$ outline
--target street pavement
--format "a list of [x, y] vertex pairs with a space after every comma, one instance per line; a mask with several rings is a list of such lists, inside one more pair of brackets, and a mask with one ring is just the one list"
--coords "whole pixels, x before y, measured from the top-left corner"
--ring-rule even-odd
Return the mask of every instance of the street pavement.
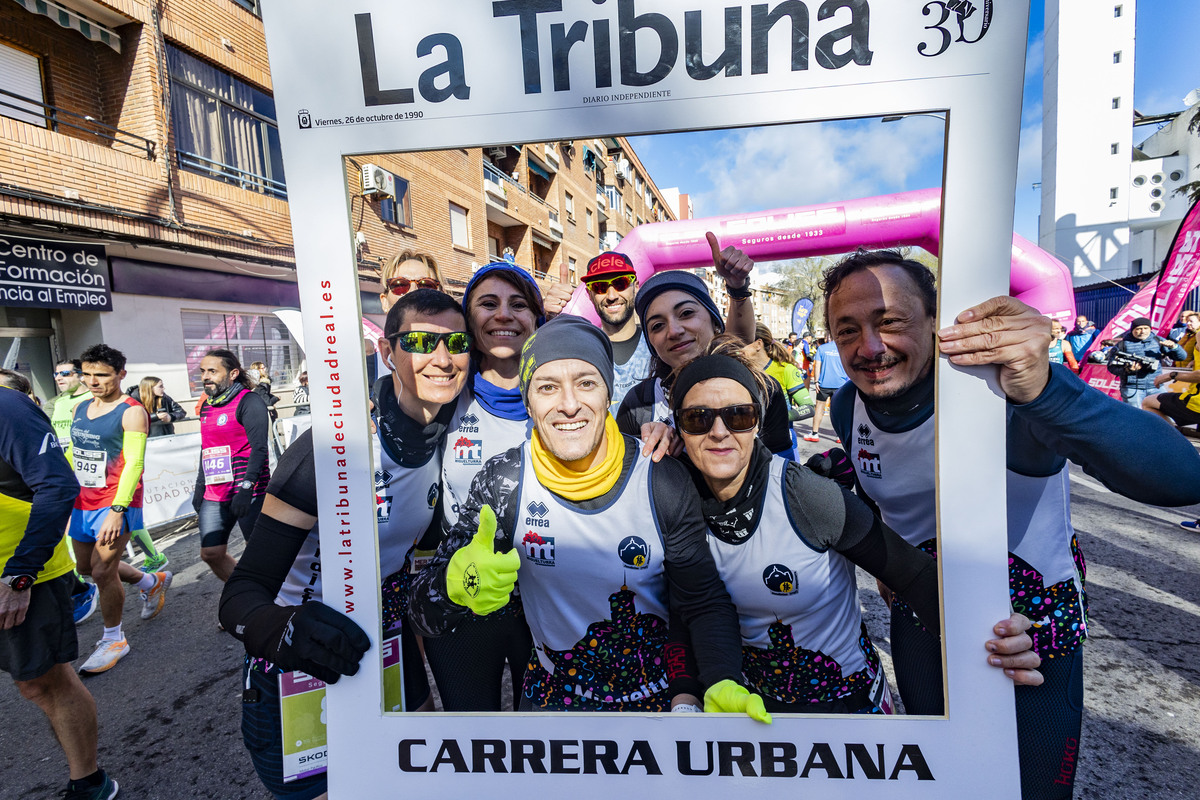
[[[1085, 650], [1085, 714], [1076, 797], [1100, 800], [1200, 797], [1200, 599], [1200, 537], [1177, 526], [1180, 519], [1200, 517], [1200, 505], [1183, 510], [1150, 508], [1115, 495], [1073, 467], [1073, 517], [1087, 559], [1091, 639]], [[132, 650], [111, 672], [84, 679], [98, 704], [100, 719], [100, 762], [121, 784], [121, 798], [147, 800], [187, 798], [229, 800], [270, 800], [254, 773], [240, 737], [240, 643], [217, 629], [216, 610], [222, 585], [198, 558], [198, 538], [194, 527], [156, 535], [176, 574], [163, 613], [154, 620], [140, 621], [137, 591], [127, 591], [124, 626]], [[65, 761], [40, 710], [22, 699], [9, 681], [0, 686], [0, 800], [56, 797], [67, 781]], [[860, 592], [872, 634], [888, 663], [885, 610], [874, 590], [874, 581], [860, 575]], [[85, 659], [103, 629], [98, 613], [79, 627], [80, 656]], [[834, 446], [827, 425], [821, 444], [800, 443], [804, 456]], [[230, 552], [241, 553], [241, 538], [234, 533]], [[981, 764], [981, 777], [1005, 766]], [[1164, 463], [1159, 480], [1171, 480], [1171, 465]]]

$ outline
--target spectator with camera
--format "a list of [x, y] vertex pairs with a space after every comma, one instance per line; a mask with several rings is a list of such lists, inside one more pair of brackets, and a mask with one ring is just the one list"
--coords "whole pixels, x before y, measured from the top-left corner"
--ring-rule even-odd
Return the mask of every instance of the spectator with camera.
[[1161, 362], [1165, 359], [1183, 360], [1187, 358], [1187, 352], [1172, 340], [1160, 337], [1153, 333], [1151, 320], [1145, 317], [1139, 317], [1132, 320], [1130, 329], [1116, 344], [1109, 353], [1107, 363], [1108, 371], [1120, 378], [1120, 396], [1125, 403], [1141, 409], [1144, 398], [1155, 392], [1157, 385], [1154, 379], [1161, 371]]

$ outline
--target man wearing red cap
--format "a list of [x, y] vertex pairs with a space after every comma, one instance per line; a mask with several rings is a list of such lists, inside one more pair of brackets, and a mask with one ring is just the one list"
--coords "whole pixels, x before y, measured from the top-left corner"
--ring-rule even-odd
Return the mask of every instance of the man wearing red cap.
[[611, 409], [615, 410], [629, 389], [649, 375], [650, 352], [644, 338], [640, 334], [637, 317], [634, 313], [634, 299], [638, 289], [638, 283], [632, 262], [622, 253], [609, 251], [602, 253], [589, 261], [583, 281], [601, 322], [601, 327], [610, 340], [613, 350], [615, 374]]

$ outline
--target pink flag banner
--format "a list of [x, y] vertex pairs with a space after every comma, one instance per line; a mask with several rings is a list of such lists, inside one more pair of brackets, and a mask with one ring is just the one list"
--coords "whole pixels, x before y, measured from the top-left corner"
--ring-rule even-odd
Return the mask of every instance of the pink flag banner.
[[[1200, 276], [1200, 200], [1191, 207], [1177, 233], [1163, 267], [1155, 280], [1149, 281], [1101, 331], [1088, 349], [1082, 362], [1106, 340], [1116, 339], [1128, 331], [1132, 320], [1139, 317], [1148, 317], [1156, 334], [1165, 335], [1182, 310], [1188, 293], [1195, 287]], [[1119, 379], [1109, 372], [1104, 364], [1085, 363], [1081, 371], [1081, 378], [1090, 385], [1114, 397], [1119, 398]]]

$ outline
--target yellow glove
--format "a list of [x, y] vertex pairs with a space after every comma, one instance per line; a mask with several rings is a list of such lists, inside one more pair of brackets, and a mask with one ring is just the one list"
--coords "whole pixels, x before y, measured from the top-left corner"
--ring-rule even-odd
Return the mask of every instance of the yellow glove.
[[469, 544], [456, 551], [448, 563], [446, 576], [449, 599], [479, 615], [489, 614], [502, 608], [507, 604], [516, 581], [520, 558], [514, 550], [501, 554], [494, 551], [494, 538], [497, 526], [495, 514], [489, 505], [483, 505], [480, 511], [478, 531]]
[[732, 680], [726, 679], [715, 684], [706, 691], [704, 698], [704, 712], [709, 713], [744, 713], [751, 718], [770, 725], [772, 721], [771, 715], [766, 711], [761, 696], [751, 693], [744, 687]]

